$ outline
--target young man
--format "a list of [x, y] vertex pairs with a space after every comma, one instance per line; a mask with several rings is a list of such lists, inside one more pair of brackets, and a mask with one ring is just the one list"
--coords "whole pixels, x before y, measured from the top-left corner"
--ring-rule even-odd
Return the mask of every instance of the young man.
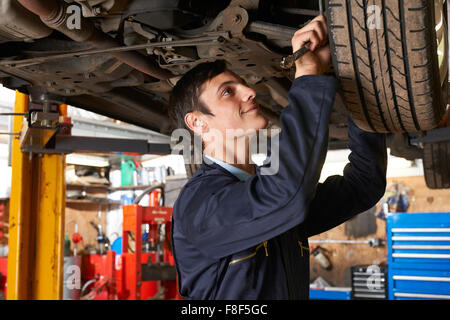
[[318, 182], [327, 151], [329, 118], [335, 95], [336, 81], [333, 77], [321, 75], [329, 66], [330, 56], [326, 23], [322, 15], [295, 33], [292, 42], [294, 52], [306, 43], [311, 51], [296, 62], [296, 76], [289, 93], [290, 104], [283, 111], [281, 117], [282, 130], [279, 139], [279, 170], [271, 175], [261, 175], [261, 168], [249, 164], [249, 154], [237, 155], [233, 151], [237, 140], [248, 139], [245, 135], [227, 139], [226, 129], [258, 130], [266, 127], [268, 121], [260, 114], [255, 98], [255, 91], [248, 87], [238, 76], [227, 70], [223, 62], [218, 62], [199, 65], [184, 76], [174, 88], [174, 113], [179, 122], [197, 135], [204, 136], [213, 130], [223, 134], [223, 139], [203, 140], [205, 158], [210, 160], [199, 169], [183, 188], [174, 206], [172, 236], [173, 249], [178, 275], [180, 295], [193, 299], [307, 299], [309, 292], [309, 258], [308, 237], [328, 230], [375, 205], [385, 192], [386, 152], [384, 135], [363, 132], [349, 119], [349, 144], [352, 152], [343, 175], [329, 177], [323, 184]]

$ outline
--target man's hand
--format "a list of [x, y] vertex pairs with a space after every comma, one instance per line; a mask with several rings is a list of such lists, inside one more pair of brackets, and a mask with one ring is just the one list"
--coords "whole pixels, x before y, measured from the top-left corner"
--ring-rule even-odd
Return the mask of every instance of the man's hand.
[[292, 39], [292, 47], [294, 52], [305, 45], [310, 51], [300, 58], [296, 60], [295, 64], [296, 68], [295, 78], [305, 75], [323, 74], [329, 68], [331, 59], [330, 48], [328, 42], [328, 32], [325, 18], [323, 15], [319, 15], [301, 29], [298, 30], [294, 35]]

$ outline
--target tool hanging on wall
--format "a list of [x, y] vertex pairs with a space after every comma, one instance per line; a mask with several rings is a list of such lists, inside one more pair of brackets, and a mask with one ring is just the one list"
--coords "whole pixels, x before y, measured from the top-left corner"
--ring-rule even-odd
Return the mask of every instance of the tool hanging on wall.
[[72, 220], [67, 223], [67, 224], [74, 223], [74, 233], [72, 234], [73, 250], [73, 256], [77, 256], [78, 252], [78, 243], [81, 243], [82, 251], [84, 248], [84, 242], [83, 238], [79, 232], [78, 229], [78, 223], [74, 220]]
[[96, 230], [98, 234], [96, 239], [98, 244], [98, 248], [99, 254], [105, 254], [108, 249], [109, 251], [110, 245], [109, 239], [106, 236], [102, 230], [102, 227], [99, 223], [98, 226], [92, 221], [90, 221], [91, 226]]
[[72, 235], [72, 240], [74, 244], [74, 248], [73, 253], [74, 256], [77, 256], [77, 245], [80, 241], [82, 245], [82, 248], [84, 248], [84, 242], [82, 237], [78, 232], [78, 226], [76, 223], [75, 231]]
[[308, 242], [312, 244], [362, 244], [366, 244], [370, 246], [371, 247], [376, 247], [383, 246], [385, 245], [385, 241], [379, 238], [370, 238], [366, 240], [336, 240], [332, 239], [316, 240], [309, 240]]
[[327, 257], [322, 251], [325, 249], [321, 248], [323, 247], [317, 246], [311, 252], [315, 260], [323, 269], [330, 270], [332, 267], [332, 265], [330, 261]]

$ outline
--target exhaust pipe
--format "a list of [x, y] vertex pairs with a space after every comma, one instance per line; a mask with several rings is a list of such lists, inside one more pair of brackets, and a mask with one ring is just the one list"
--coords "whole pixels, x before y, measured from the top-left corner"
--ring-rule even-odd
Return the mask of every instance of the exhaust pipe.
[[[81, 25], [80, 29], [69, 29], [67, 21], [70, 16], [67, 12], [68, 3], [63, 2], [59, 2], [55, 0], [17, 0], [21, 5], [41, 18], [41, 19], [47, 26], [64, 34], [73, 40], [79, 42], [86, 42], [98, 49], [108, 49], [123, 46], [118, 41], [106, 34], [96, 28], [92, 22], [87, 19], [81, 17]], [[161, 80], [166, 80], [174, 76], [170, 71], [160, 68], [156, 62], [146, 57], [135, 51], [125, 51], [121, 52], [114, 52], [108, 53], [112, 56], [126, 64], [144, 73]]]

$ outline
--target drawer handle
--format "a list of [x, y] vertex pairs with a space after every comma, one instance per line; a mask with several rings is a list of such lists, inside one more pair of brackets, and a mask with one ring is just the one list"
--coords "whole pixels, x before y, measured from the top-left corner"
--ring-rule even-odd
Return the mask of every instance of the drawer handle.
[[427, 281], [446, 282], [450, 282], [450, 277], [436, 277], [416, 276], [412, 276], [398, 275], [394, 275], [393, 278], [393, 280], [401, 280], [420, 281]]
[[394, 253], [393, 252], [392, 257], [397, 258], [421, 258], [440, 259], [450, 259], [450, 254], [425, 254], [405, 253]]
[[396, 297], [403, 297], [418, 298], [422, 298], [441, 299], [450, 299], [450, 295], [431, 294], [427, 294], [411, 293], [406, 293], [398, 292], [393, 294]]

